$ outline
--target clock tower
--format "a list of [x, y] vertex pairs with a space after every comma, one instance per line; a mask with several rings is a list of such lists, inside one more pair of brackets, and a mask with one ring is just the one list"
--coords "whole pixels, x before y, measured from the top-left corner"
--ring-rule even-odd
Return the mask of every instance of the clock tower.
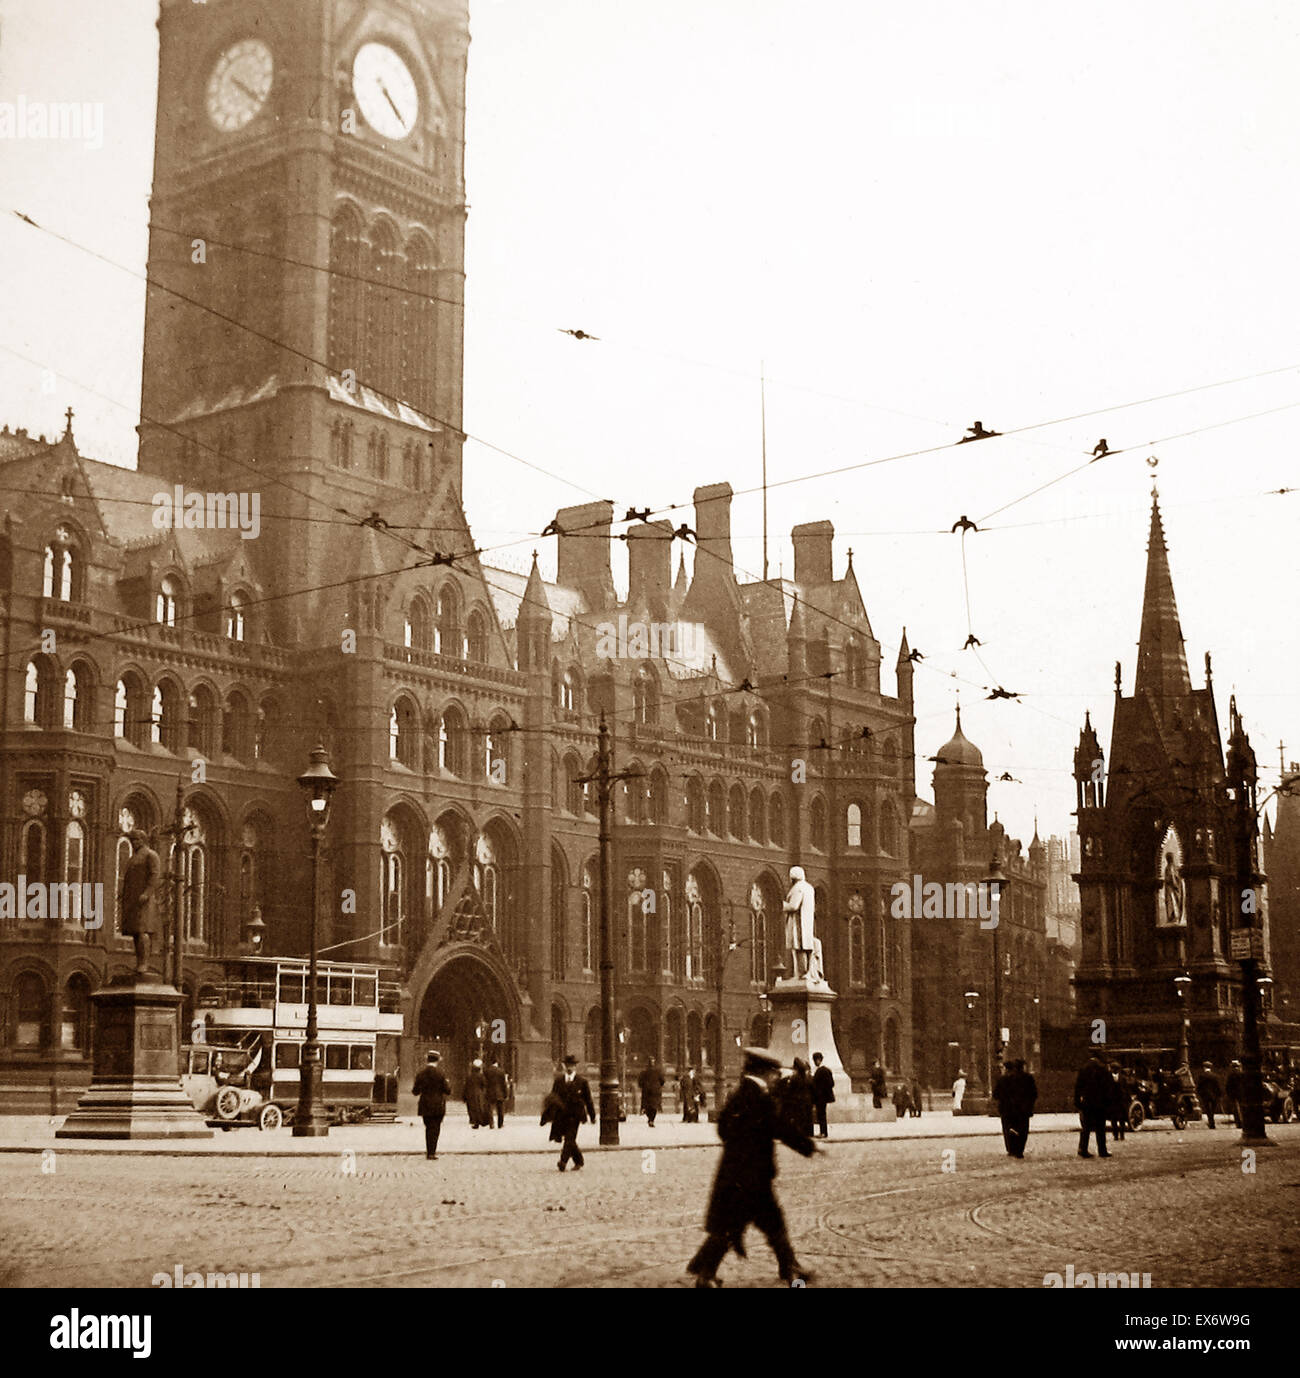
[[[400, 511], [402, 523], [461, 524], [465, 95], [468, 37], [467, 0], [161, 0], [159, 88], [143, 376], [140, 468], [195, 491], [259, 492], [266, 532], [249, 553], [269, 593], [341, 577], [339, 529], [319, 520], [332, 508], [359, 515]], [[307, 638], [300, 599], [277, 618], [278, 640], [291, 644]]]

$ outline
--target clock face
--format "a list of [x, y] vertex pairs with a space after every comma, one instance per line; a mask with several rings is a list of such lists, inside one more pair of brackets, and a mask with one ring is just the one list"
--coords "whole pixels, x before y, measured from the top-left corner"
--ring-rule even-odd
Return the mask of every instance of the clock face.
[[270, 93], [274, 72], [274, 60], [270, 48], [259, 39], [246, 39], [234, 44], [225, 51], [216, 63], [207, 86], [207, 111], [212, 124], [220, 131], [228, 133], [238, 131], [250, 123], [264, 107]]
[[357, 53], [353, 65], [353, 86], [357, 101], [366, 120], [377, 133], [394, 140], [405, 139], [414, 130], [419, 112], [419, 95], [415, 81], [407, 65], [398, 53], [386, 44], [372, 42], [362, 46]]

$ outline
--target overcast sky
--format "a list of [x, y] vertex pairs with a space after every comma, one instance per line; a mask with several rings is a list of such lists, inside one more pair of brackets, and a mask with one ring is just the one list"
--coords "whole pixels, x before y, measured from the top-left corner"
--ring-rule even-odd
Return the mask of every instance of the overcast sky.
[[[1269, 3], [886, 3], [852, 0], [476, 0], [471, 13], [466, 342], [466, 503], [478, 544], [506, 548], [484, 558], [523, 564], [554, 509], [598, 494], [635, 507], [688, 502], [696, 484], [727, 480], [740, 492], [759, 483], [759, 368], [766, 370], [772, 571], [791, 572], [790, 525], [829, 516], [837, 528], [837, 574], [848, 548], [888, 667], [903, 627], [927, 657], [916, 676], [918, 755], [932, 754], [950, 735], [954, 697], [993, 777], [990, 801], [1014, 835], [1066, 830], [1074, 799], [1070, 760], [1086, 707], [1108, 748], [1115, 659], [1132, 685], [1150, 503], [1149, 456], [1156, 454], [1173, 574], [1194, 683], [1212, 651], [1221, 723], [1234, 686], [1268, 783], [1276, 784], [1279, 738], [1300, 758], [1296, 597], [1299, 495], [1265, 495], [1300, 483], [1300, 313], [1297, 309], [1299, 11]], [[157, 49], [154, 0], [0, 0], [0, 99], [103, 102], [104, 146], [1, 140], [0, 421], [55, 433], [70, 402], [83, 454], [134, 464]], [[1121, 452], [999, 514], [968, 540], [969, 627], [955, 520], [982, 518], [1086, 460], [1101, 436]], [[755, 493], [734, 504], [735, 553], [744, 578], [762, 571], [761, 506]], [[816, 479], [809, 475], [950, 442], [975, 420], [1019, 435]], [[127, 272], [43, 236], [8, 214], [14, 208], [90, 248]], [[547, 479], [479, 442], [497, 445], [568, 480]], [[995, 684], [1023, 694], [1021, 703], [984, 701]], [[591, 331], [601, 342], [574, 342], [560, 327]], [[973, 629], [984, 661], [960, 649]]]

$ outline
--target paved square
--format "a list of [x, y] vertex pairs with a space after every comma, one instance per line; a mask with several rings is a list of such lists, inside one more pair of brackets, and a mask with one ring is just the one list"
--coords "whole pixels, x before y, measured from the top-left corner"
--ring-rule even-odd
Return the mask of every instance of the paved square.
[[[38, 1153], [0, 1153], [0, 1230], [4, 1285], [147, 1287], [159, 1271], [258, 1272], [261, 1286], [644, 1287], [688, 1285], [682, 1268], [701, 1239], [701, 1219], [719, 1148], [715, 1145], [589, 1152], [584, 1171], [559, 1174], [550, 1153], [446, 1153], [431, 1163], [420, 1152], [289, 1157], [59, 1152], [51, 1164]], [[1294, 1286], [1300, 1279], [1300, 1126], [1269, 1126], [1275, 1146], [1261, 1150], [1248, 1173], [1233, 1130], [1146, 1131], [1116, 1145], [1111, 1161], [1077, 1159], [1075, 1135], [1059, 1129], [1034, 1134], [1026, 1161], [1009, 1160], [994, 1135], [836, 1141], [811, 1161], [778, 1148], [779, 1190], [797, 1252], [823, 1286], [1042, 1286], [1045, 1274], [1064, 1270], [1150, 1273], [1152, 1287]], [[749, 1231], [747, 1260], [729, 1258], [721, 1272], [728, 1286], [776, 1286], [775, 1265], [760, 1234]]]

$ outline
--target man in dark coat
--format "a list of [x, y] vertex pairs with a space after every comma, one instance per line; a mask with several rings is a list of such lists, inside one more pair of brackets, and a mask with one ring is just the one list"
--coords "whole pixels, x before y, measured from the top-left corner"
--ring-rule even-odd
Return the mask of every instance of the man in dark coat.
[[1245, 1089], [1245, 1080], [1240, 1061], [1232, 1060], [1225, 1086], [1227, 1103], [1232, 1112], [1236, 1128], [1242, 1128], [1241, 1104]]
[[873, 1099], [873, 1108], [880, 1109], [887, 1093], [886, 1076], [883, 1068], [877, 1061], [874, 1065], [870, 1074], [869, 1083]]
[[1197, 1093], [1206, 1114], [1208, 1129], [1216, 1129], [1215, 1116], [1219, 1111], [1223, 1097], [1223, 1088], [1214, 1073], [1210, 1062], [1206, 1062], [1198, 1079], [1196, 1087]]
[[743, 1078], [721, 1111], [717, 1128], [724, 1147], [713, 1186], [705, 1222], [707, 1237], [686, 1268], [696, 1276], [696, 1287], [720, 1286], [715, 1271], [731, 1247], [743, 1256], [743, 1235], [751, 1223], [763, 1231], [776, 1255], [780, 1276], [786, 1283], [811, 1280], [812, 1274], [798, 1265], [773, 1188], [776, 1171], [774, 1144], [777, 1138], [805, 1157], [819, 1151], [813, 1140], [780, 1114], [770, 1092], [780, 1072], [778, 1060], [762, 1048], [744, 1049]]
[[786, 1117], [802, 1133], [811, 1137], [814, 1131], [814, 1097], [812, 1083], [807, 1066], [801, 1059], [795, 1057], [790, 1074], [778, 1082], [772, 1093], [780, 1114]]
[[1089, 1061], [1077, 1075], [1074, 1094], [1075, 1105], [1079, 1112], [1081, 1126], [1078, 1153], [1080, 1157], [1089, 1158], [1093, 1156], [1088, 1150], [1089, 1135], [1095, 1135], [1099, 1157], [1111, 1157], [1106, 1147], [1106, 1119], [1114, 1092], [1114, 1083], [1100, 1051], [1093, 1051]]
[[446, 1102], [451, 1090], [449, 1083], [439, 1066], [440, 1056], [435, 1050], [427, 1054], [427, 1066], [417, 1074], [411, 1093], [419, 1097], [418, 1112], [425, 1124], [426, 1154], [427, 1159], [436, 1159], [441, 1126], [445, 1113]]
[[835, 1100], [833, 1075], [830, 1069], [824, 1065], [822, 1052], [814, 1052], [813, 1061], [815, 1068], [812, 1077], [812, 1095], [817, 1124], [817, 1137], [828, 1138], [827, 1119], [827, 1106]]
[[1016, 1059], [1004, 1062], [1004, 1072], [993, 1088], [993, 1097], [997, 1100], [1006, 1149], [1009, 1156], [1023, 1159], [1031, 1120], [1037, 1097], [1036, 1079], [1026, 1071], [1024, 1060]]
[[655, 1127], [655, 1119], [662, 1107], [662, 1094], [665, 1078], [654, 1057], [650, 1057], [646, 1067], [639, 1076], [638, 1083], [641, 1094], [641, 1107], [648, 1120], [649, 1127]]
[[577, 1057], [569, 1053], [564, 1060], [564, 1072], [556, 1078], [551, 1089], [549, 1109], [552, 1122], [552, 1139], [558, 1133], [563, 1143], [557, 1168], [563, 1172], [571, 1158], [579, 1171], [584, 1165], [585, 1160], [577, 1142], [577, 1135], [580, 1125], [587, 1121], [596, 1122], [596, 1114], [587, 1080], [576, 1073]]
[[508, 1087], [506, 1074], [499, 1064], [496, 1056], [493, 1056], [484, 1072], [486, 1108], [486, 1124], [492, 1128], [494, 1111], [496, 1128], [502, 1128], [504, 1121], [504, 1106], [508, 1096]]
[[133, 938], [137, 973], [157, 972], [161, 969], [151, 965], [152, 948], [160, 939], [160, 922], [156, 900], [156, 893], [162, 870], [160, 857], [149, 845], [145, 831], [134, 828], [129, 835], [133, 853], [123, 872], [119, 897], [122, 933]]
[[913, 1117], [921, 1117], [923, 1104], [921, 1087], [919, 1080], [913, 1079], [911, 1087], [911, 1113]]

